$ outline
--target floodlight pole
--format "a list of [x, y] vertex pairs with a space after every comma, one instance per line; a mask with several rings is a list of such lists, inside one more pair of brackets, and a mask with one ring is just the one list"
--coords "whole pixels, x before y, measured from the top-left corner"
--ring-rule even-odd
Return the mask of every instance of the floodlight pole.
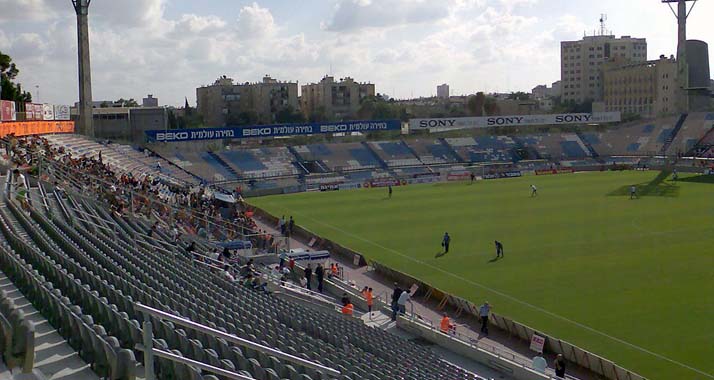
[[89, 43], [88, 14], [89, 6], [92, 0], [71, 0], [77, 16], [78, 55], [79, 87], [78, 126], [78, 132], [91, 137], [95, 137], [93, 122], [90, 59]]
[[[676, 96], [676, 106], [678, 112], [688, 112], [690, 106], [689, 97], [689, 65], [687, 59], [687, 19], [696, 4], [697, 0], [694, 0], [692, 6], [688, 11], [686, 3], [693, 0], [661, 0], [663, 3], [667, 3], [675, 17], [677, 18], [678, 26], [677, 64], [677, 74], [678, 92]], [[671, 3], [677, 3], [677, 9], [675, 13]]]

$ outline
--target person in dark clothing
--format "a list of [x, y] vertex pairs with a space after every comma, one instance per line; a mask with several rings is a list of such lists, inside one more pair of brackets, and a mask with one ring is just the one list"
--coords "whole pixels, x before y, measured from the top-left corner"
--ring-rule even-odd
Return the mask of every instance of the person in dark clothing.
[[495, 243], [497, 258], [499, 257], [503, 257], [503, 247], [502, 243], [496, 240]]
[[157, 222], [153, 224], [148, 233], [149, 238], [150, 237], [153, 237], [153, 235], [158, 228], [158, 222]]
[[449, 251], [449, 247], [451, 238], [450, 237], [447, 231], [444, 236], [441, 244], [444, 249], [444, 254], [448, 253]]
[[556, 376], [563, 378], [565, 378], [565, 372], [566, 364], [562, 354], [558, 354], [554, 362], [555, 372]]
[[195, 242], [196, 241], [192, 241], [186, 248], [187, 255], [190, 257], [192, 256], [196, 249]]
[[294, 220], [292, 216], [291, 215], [288, 223], [287, 234], [288, 236], [292, 236], [294, 225]]
[[392, 198], [393, 190], [391, 185], [389, 185], [388, 188], [388, 196], [390, 200]]
[[470, 176], [471, 183], [473, 183], [475, 179], [475, 174], [473, 173], [471, 173]]
[[347, 293], [343, 293], [342, 297], [341, 298], [341, 302], [343, 305], [347, 303], [349, 301], [349, 297], [348, 297]]
[[317, 279], [317, 289], [321, 294], [323, 290], [324, 270], [324, 269], [321, 264], [318, 264], [315, 270], [315, 274]]
[[312, 273], [312, 269], [310, 264], [308, 264], [304, 271], [304, 276], [307, 282], [306, 287], [309, 290], [311, 290], [311, 283]]
[[391, 302], [392, 314], [392, 321], [396, 321], [397, 314], [399, 310], [398, 305], [398, 300], [400, 296], [403, 291], [398, 285], [397, 283], [393, 283], [395, 287], [392, 296]]

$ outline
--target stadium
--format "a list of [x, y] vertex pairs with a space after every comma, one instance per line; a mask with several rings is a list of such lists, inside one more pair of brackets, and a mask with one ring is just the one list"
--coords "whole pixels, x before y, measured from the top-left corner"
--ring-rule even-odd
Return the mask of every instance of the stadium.
[[[91, 0], [76, 0], [79, 101], [74, 105], [43, 103], [18, 82], [18, 69], [9, 56], [1, 52], [0, 161], [0, 380], [359, 380], [591, 380], [714, 379], [714, 280], [713, 276], [714, 102], [706, 42], [686, 39], [688, 9], [686, 0], [666, 0], [679, 24], [678, 55], [648, 61], [644, 39], [611, 36], [601, 15], [601, 33], [561, 43], [562, 84], [520, 92], [450, 96], [448, 84], [437, 86], [437, 97], [396, 99], [375, 92], [375, 84], [327, 75], [319, 82], [301, 86], [264, 75], [262, 82], [235, 82], [226, 75], [196, 89], [196, 108], [182, 95], [183, 108], [159, 106], [152, 94], [142, 100], [92, 101], [88, 15]], [[187, 21], [191, 32], [161, 34], [160, 39], [180, 34], [188, 46], [192, 34], [225, 32], [222, 19], [193, 18], [186, 14], [178, 21], [154, 23], [168, 29]], [[272, 14], [256, 2], [240, 9], [240, 18], [255, 13], [272, 23]], [[0, 48], [15, 46], [17, 30], [0, 34]], [[580, 58], [586, 67], [588, 43], [593, 76], [580, 79]], [[56, 20], [55, 9], [22, 22]], [[265, 43], [279, 27], [256, 39]], [[7, 7], [19, 15], [26, 4]], [[371, 2], [354, 2], [354, 8], [373, 6]], [[97, 28], [100, 40], [112, 29]], [[128, 37], [135, 25], [125, 23]]]

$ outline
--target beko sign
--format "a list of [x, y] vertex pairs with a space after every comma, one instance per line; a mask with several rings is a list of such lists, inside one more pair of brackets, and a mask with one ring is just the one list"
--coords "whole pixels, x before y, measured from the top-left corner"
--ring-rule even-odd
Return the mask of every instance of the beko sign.
[[451, 118], [415, 119], [410, 120], [410, 129], [428, 129], [443, 130], [473, 128], [484, 128], [504, 126], [504, 127], [519, 126], [546, 125], [564, 125], [619, 122], [621, 117], [619, 112], [606, 112], [602, 113], [551, 114], [543, 115], [525, 115], [503, 116], [475, 117]]

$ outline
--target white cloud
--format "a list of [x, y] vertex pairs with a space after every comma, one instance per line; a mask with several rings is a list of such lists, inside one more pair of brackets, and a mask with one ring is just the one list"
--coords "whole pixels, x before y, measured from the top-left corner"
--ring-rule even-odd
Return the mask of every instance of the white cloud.
[[238, 38], [245, 39], [258, 39], [270, 37], [275, 34], [276, 30], [275, 21], [269, 9], [260, 7], [257, 3], [253, 3], [252, 5], [243, 7], [240, 11], [237, 22], [237, 28]]
[[53, 8], [48, 6], [47, 5], [44, 0], [0, 0], [0, 23], [4, 21], [15, 21], [19, 20], [42, 21], [49, 19], [54, 15]]
[[341, 0], [337, 4], [331, 19], [327, 23], [323, 23], [323, 28], [330, 31], [341, 32], [357, 31], [366, 28], [380, 28], [432, 22], [448, 17], [448, 1], [440, 1], [432, 2], [421, 0]]

